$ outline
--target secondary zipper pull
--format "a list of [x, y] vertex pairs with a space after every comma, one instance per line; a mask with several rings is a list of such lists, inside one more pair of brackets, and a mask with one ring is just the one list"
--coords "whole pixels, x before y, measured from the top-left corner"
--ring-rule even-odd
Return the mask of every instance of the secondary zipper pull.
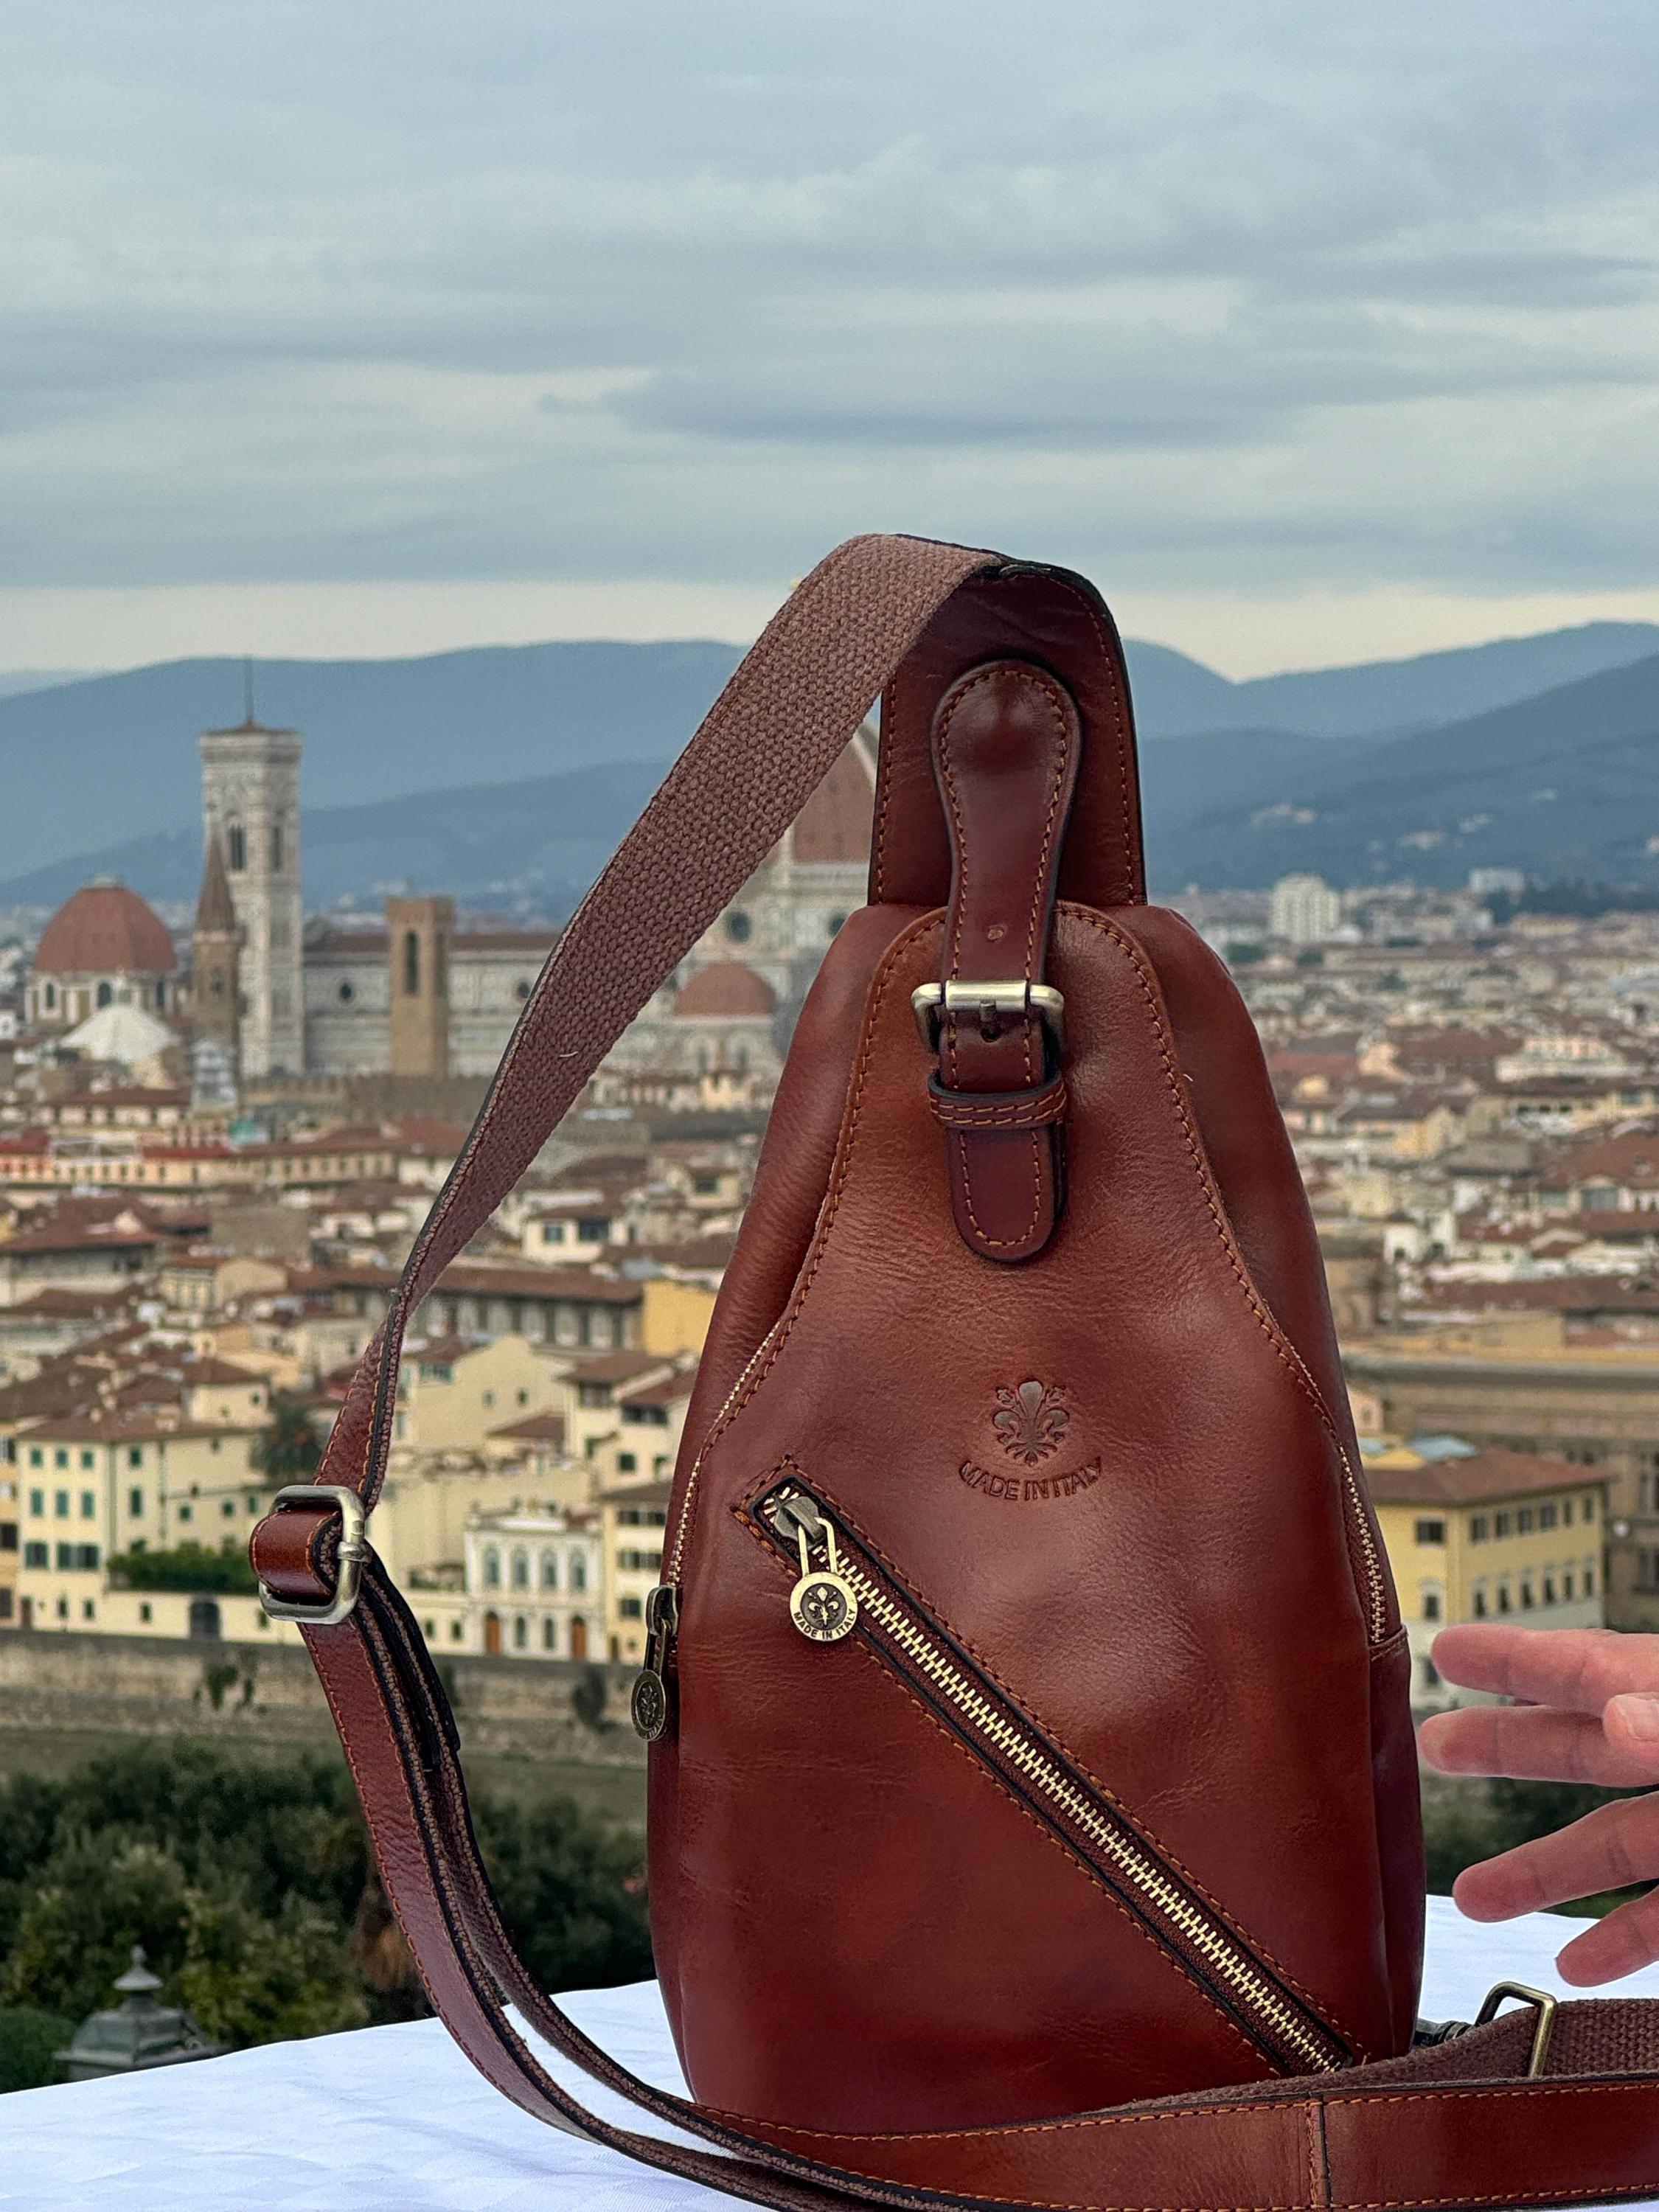
[[635, 1679], [630, 1698], [630, 1716], [636, 1733], [647, 1742], [659, 1739], [667, 1729], [670, 1706], [666, 1680], [669, 1656], [678, 1623], [678, 1589], [672, 1583], [655, 1587], [646, 1601], [647, 1645], [644, 1666]]
[[[789, 1595], [790, 1614], [799, 1632], [810, 1640], [820, 1643], [836, 1642], [851, 1632], [858, 1618], [856, 1594], [843, 1575], [833, 1524], [806, 1501], [799, 1498], [779, 1501], [777, 1518], [794, 1524], [801, 1573]], [[810, 1546], [816, 1540], [823, 1543], [827, 1565], [819, 1570], [812, 1568]]]

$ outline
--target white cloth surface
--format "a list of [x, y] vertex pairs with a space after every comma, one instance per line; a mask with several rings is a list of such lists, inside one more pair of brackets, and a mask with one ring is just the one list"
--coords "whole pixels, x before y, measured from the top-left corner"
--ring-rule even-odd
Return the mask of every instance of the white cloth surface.
[[[725, 2201], [698, 2186], [658, 2173], [531, 2119], [492, 2090], [434, 2021], [276, 2045], [132, 2076], [24, 2092], [0, 2100], [0, 2204], [40, 2212], [705, 2212]], [[1544, 1915], [1491, 1928], [1464, 1922], [1447, 1899], [1431, 1898], [1423, 2011], [1426, 2018], [1470, 2018], [1492, 1983], [1506, 1978], [1567, 1994], [1552, 1964], [1574, 1923]], [[683, 2083], [654, 1983], [566, 1999], [575, 2021], [635, 2072], [676, 2091]], [[1619, 1994], [1659, 1996], [1659, 1967], [1620, 1985]], [[629, 2108], [587, 2087], [596, 2109], [632, 2125]], [[574, 2071], [553, 2060], [553, 2069], [577, 2086]]]

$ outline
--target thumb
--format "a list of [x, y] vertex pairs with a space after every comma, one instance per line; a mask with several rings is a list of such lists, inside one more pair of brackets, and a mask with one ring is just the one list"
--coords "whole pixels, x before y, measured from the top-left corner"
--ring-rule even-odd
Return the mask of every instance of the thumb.
[[1603, 1711], [1603, 1729], [1608, 1743], [1659, 1780], [1659, 1694], [1625, 1693], [1611, 1698]]

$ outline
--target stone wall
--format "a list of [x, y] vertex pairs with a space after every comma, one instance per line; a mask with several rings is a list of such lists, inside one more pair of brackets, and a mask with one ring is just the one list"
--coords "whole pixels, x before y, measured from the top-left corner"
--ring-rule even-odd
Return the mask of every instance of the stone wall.
[[[301, 1650], [229, 1642], [0, 1630], [0, 1727], [123, 1731], [136, 1734], [191, 1733], [292, 1743], [328, 1740], [333, 1728], [309, 1658]], [[642, 1765], [645, 1748], [627, 1721], [632, 1668], [459, 1656], [440, 1660], [466, 1751], [623, 1765]], [[604, 1679], [607, 1696], [599, 1727], [589, 1726], [574, 1710], [573, 1692], [590, 1674]]]

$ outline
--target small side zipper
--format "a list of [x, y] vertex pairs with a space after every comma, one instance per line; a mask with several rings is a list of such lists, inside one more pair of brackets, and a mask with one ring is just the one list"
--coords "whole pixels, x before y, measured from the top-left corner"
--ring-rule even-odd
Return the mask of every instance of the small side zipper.
[[1353, 2063], [1347, 2045], [1218, 1913], [1000, 1686], [991, 1681], [960, 1644], [799, 1480], [791, 1477], [773, 1486], [750, 1509], [752, 1524], [794, 1576], [787, 1615], [809, 1640], [828, 1645], [855, 1634], [1136, 1917], [1168, 1954], [1282, 2074], [1333, 2072]]

